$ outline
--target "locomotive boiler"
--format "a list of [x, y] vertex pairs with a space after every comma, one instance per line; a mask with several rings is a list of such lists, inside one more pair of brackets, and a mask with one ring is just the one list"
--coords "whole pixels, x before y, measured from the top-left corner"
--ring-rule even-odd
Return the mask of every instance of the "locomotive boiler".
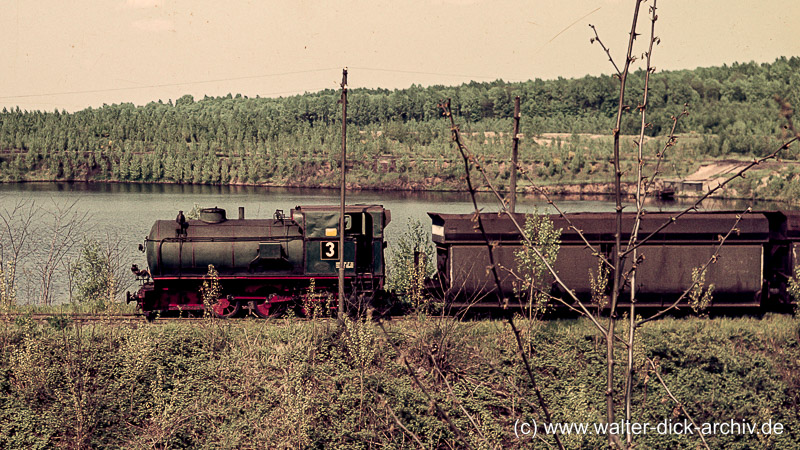
[[[788, 282], [800, 262], [800, 212], [763, 211], [744, 214], [737, 225], [737, 212], [691, 212], [678, 219], [640, 246], [638, 253], [643, 257], [638, 264], [635, 280], [638, 306], [662, 308], [674, 302], [693, 282], [693, 269], [700, 268], [718, 251], [716, 261], [707, 268], [706, 285], [714, 284], [711, 307], [760, 307], [771, 310], [786, 310], [793, 301], [787, 291]], [[486, 236], [477, 228], [474, 214], [450, 214], [428, 213], [432, 221], [432, 235], [436, 250], [437, 272], [429, 285], [430, 290], [456, 308], [477, 307], [497, 307], [498, 294], [496, 284], [489, 270], [490, 263], [486, 240], [490, 242], [504, 297], [512, 299], [511, 305], [521, 306], [527, 300], [516, 294], [520, 287], [515, 253], [522, 248], [521, 235], [508, 216], [482, 212], [481, 219]], [[568, 213], [569, 221], [582, 232], [593, 248], [588, 247], [578, 234], [570, 228], [565, 218], [558, 215], [549, 216], [555, 229], [562, 229], [560, 247], [554, 267], [561, 279], [582, 301], [589, 302], [592, 297], [590, 278], [598, 273], [598, 259], [591, 253], [598, 251], [611, 261], [615, 247], [615, 215], [611, 213]], [[657, 230], [675, 214], [658, 212], [643, 215], [639, 240]], [[635, 217], [633, 213], [624, 213], [622, 223], [622, 244], [627, 245]], [[544, 284], [552, 286], [549, 293], [563, 299], [568, 298], [550, 277]], [[627, 305], [630, 286], [626, 286], [618, 304]], [[720, 239], [733, 228], [736, 223], [735, 229], [719, 250]], [[525, 214], [515, 214], [516, 221], [521, 225], [526, 221]], [[632, 258], [628, 256], [624, 270], [628, 270]]]
[[[279, 209], [272, 219], [244, 219], [244, 208], [239, 208], [238, 219], [228, 219], [225, 209], [209, 208], [200, 210], [198, 220], [187, 220], [181, 211], [176, 219], [156, 221], [140, 249], [146, 253], [147, 271], [132, 267], [142, 283], [138, 291], [129, 295], [129, 301], [136, 301], [140, 310], [148, 315], [178, 311], [200, 311], [209, 308], [214, 315], [223, 318], [235, 316], [246, 309], [261, 317], [272, 316], [294, 305], [313, 286], [316, 293], [330, 293], [334, 298], [338, 296], [339, 251], [344, 253], [346, 292], [369, 296], [383, 289], [385, 275], [384, 262], [384, 230], [390, 221], [390, 211], [379, 205], [350, 205], [345, 208], [344, 250], [339, 248], [339, 206], [298, 206], [287, 216]], [[204, 303], [201, 290], [204, 281], [209, 281], [209, 265], [218, 273], [217, 281], [221, 289], [219, 296]]]

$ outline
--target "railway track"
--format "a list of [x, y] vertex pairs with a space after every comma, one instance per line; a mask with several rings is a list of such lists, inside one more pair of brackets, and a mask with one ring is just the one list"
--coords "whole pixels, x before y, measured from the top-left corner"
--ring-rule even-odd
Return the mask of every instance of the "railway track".
[[[279, 323], [288, 320], [295, 322], [301, 322], [310, 321], [311, 319], [302, 317], [263, 319], [253, 316], [242, 318], [225, 319], [197, 317], [159, 317], [151, 322], [147, 321], [143, 314], [130, 313], [122, 314], [86, 314], [66, 313], [62, 314], [56, 313], [1, 313], [0, 322], [15, 322], [19, 320], [31, 320], [38, 323], [46, 323], [56, 321], [62, 321], [68, 324], [76, 323], [85, 324], [144, 325], [162, 325], [168, 323], [200, 323], [207, 322], [230, 323], [241, 323], [245, 321], [251, 321]], [[408, 316], [392, 316], [384, 319], [394, 321], [406, 319]], [[317, 318], [318, 321], [336, 320], [336, 318]]]
[[[131, 313], [119, 314], [105, 314], [101, 313], [97, 314], [59, 313], [6, 313], [0, 315], [0, 321], [7, 322], [14, 322], [20, 320], [31, 320], [35, 322], [62, 321], [66, 323], [79, 323], [83, 324], [94, 323], [105, 323], [122, 324], [129, 323], [133, 324], [144, 323], [148, 323], [145, 319], [143, 315]], [[194, 321], [203, 320], [203, 318], [190, 318], [166, 317], [152, 323], [165, 323], [177, 321]]]

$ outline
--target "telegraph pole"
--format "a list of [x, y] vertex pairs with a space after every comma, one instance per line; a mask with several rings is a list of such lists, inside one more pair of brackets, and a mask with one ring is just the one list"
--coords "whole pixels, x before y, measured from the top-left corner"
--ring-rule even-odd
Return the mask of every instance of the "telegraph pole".
[[339, 321], [342, 322], [344, 317], [345, 279], [345, 261], [344, 257], [345, 251], [345, 214], [346, 180], [346, 130], [347, 96], [347, 69], [344, 67], [341, 85], [342, 90], [339, 102], [342, 106], [342, 136], [341, 159], [340, 209], [339, 232], [339, 252], [338, 293], [338, 301], [337, 316]]
[[511, 173], [510, 188], [511, 197], [510, 200], [510, 212], [515, 213], [517, 182], [517, 168], [518, 154], [519, 134], [520, 112], [520, 96], [515, 96], [513, 143], [511, 161], [512, 169]]

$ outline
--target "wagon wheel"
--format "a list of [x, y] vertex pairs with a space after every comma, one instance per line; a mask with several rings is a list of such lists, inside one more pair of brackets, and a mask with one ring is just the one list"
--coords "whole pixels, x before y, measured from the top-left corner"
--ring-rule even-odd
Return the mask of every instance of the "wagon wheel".
[[227, 296], [219, 299], [211, 308], [213, 313], [216, 317], [225, 319], [232, 317], [237, 314], [240, 310], [240, 303], [234, 300], [231, 296]]
[[272, 293], [262, 300], [256, 300], [252, 302], [251, 309], [259, 318], [276, 318], [281, 316], [286, 310], [287, 306], [286, 302], [279, 302], [272, 304], [270, 303], [277, 294]]

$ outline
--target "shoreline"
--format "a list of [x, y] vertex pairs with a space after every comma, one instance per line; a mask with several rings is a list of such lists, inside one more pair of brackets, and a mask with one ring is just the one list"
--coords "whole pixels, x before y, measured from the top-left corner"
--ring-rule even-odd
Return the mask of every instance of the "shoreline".
[[[322, 185], [252, 183], [188, 183], [169, 181], [132, 181], [110, 180], [41, 180], [0, 181], [0, 185], [49, 184], [68, 184], [91, 185], [109, 184], [130, 185], [161, 185], [227, 187], [306, 189], [339, 191], [338, 187]], [[585, 182], [581, 183], [555, 184], [542, 186], [549, 194], [572, 200], [604, 200], [613, 198], [614, 183]], [[394, 186], [388, 187], [366, 186], [356, 183], [348, 183], [347, 191], [384, 192], [420, 192], [443, 193], [467, 193], [468, 189], [449, 189], [445, 188], [431, 189], [421, 189], [414, 186], [406, 187]], [[750, 196], [746, 197], [734, 195], [712, 195], [706, 199], [772, 202], [788, 205], [796, 205], [796, 203], [786, 199]], [[518, 195], [528, 198], [546, 198], [528, 186], [519, 186]], [[694, 195], [690, 192], [680, 193], [676, 192], [673, 200], [661, 200], [666, 201], [700, 199], [701, 194]], [[623, 183], [623, 197], [632, 199], [634, 195], [631, 191], [633, 183]], [[491, 189], [477, 188], [477, 192], [482, 194], [491, 193]], [[655, 195], [651, 193], [647, 198], [656, 199]], [[417, 186], [422, 183], [412, 183]]]

